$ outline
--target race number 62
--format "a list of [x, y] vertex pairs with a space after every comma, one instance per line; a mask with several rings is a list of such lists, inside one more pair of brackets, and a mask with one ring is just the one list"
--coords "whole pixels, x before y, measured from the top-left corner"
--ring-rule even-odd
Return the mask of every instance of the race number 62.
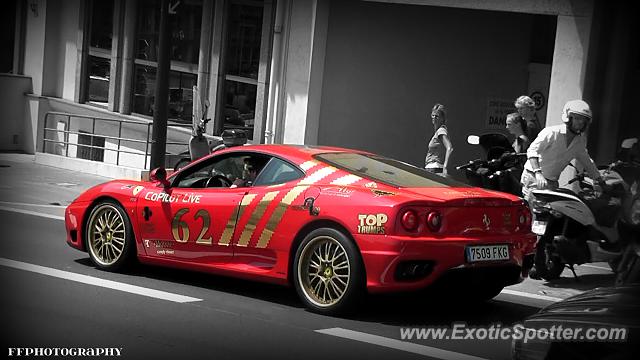
[[[172, 221], [172, 234], [175, 241], [180, 243], [184, 243], [188, 242], [190, 234], [189, 226], [185, 221], [181, 220], [183, 216], [189, 212], [189, 208], [184, 208], [177, 211]], [[211, 222], [210, 214], [205, 209], [199, 209], [194, 216], [194, 220], [202, 219], [202, 228], [196, 240], [196, 244], [207, 245], [212, 245], [212, 236], [204, 237], [209, 229]]]

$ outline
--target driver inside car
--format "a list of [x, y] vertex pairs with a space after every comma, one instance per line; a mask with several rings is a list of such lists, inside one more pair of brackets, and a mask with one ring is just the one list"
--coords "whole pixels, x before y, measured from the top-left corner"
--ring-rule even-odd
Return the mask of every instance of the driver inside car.
[[241, 178], [236, 179], [230, 187], [230, 188], [243, 187], [251, 186], [257, 175], [257, 167], [254, 163], [251, 158], [248, 157], [244, 159], [244, 166]]

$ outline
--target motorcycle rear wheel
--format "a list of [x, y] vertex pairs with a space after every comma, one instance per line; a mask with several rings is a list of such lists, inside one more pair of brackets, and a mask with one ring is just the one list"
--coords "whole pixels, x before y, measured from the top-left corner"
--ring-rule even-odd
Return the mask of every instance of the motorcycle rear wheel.
[[558, 279], [564, 270], [565, 265], [562, 261], [559, 256], [552, 254], [551, 249], [544, 243], [539, 243], [535, 255], [535, 265], [538, 276], [548, 281]]

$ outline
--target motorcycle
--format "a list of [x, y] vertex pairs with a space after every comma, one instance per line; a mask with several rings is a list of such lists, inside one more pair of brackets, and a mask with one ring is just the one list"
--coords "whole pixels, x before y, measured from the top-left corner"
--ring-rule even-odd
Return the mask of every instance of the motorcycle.
[[533, 190], [534, 200], [531, 205], [534, 215], [532, 231], [539, 236], [534, 261], [537, 275], [547, 280], [557, 279], [567, 266], [577, 279], [574, 266], [586, 263], [604, 261], [608, 262], [614, 271], [618, 269], [623, 250], [628, 240], [622, 231], [621, 220], [628, 216], [631, 206], [627, 206], [633, 199], [632, 188], [631, 179], [625, 180], [622, 174], [628, 173], [633, 164], [620, 160], [599, 171], [607, 186], [601, 189], [583, 172], [579, 172], [568, 184], [576, 183], [580, 186], [577, 192], [563, 188], [552, 190]]
[[204, 110], [201, 118], [194, 128], [189, 143], [189, 149], [179, 154], [179, 159], [174, 166], [174, 171], [178, 171], [189, 163], [216, 151], [229, 147], [243, 145], [247, 143], [247, 134], [242, 130], [230, 129], [224, 130], [220, 138], [215, 138], [212, 140], [207, 140], [204, 134], [206, 133], [206, 125], [211, 119], [205, 117], [209, 106], [208, 99], [204, 104]]
[[508, 140], [504, 135], [497, 133], [489, 133], [479, 136], [473, 135], [469, 135], [467, 139], [468, 144], [479, 145], [483, 148], [485, 155], [485, 159], [476, 159], [455, 168], [458, 170], [464, 170], [467, 179], [470, 185], [509, 193], [522, 197], [520, 179], [526, 159], [526, 154], [522, 153], [516, 153]]
[[635, 195], [631, 205], [627, 218], [620, 224], [621, 230], [621, 235], [627, 239], [627, 244], [622, 253], [621, 259], [617, 267], [616, 272], [615, 285], [619, 286], [632, 283], [640, 283], [640, 193]]
[[631, 184], [631, 191], [633, 198], [630, 203], [626, 203], [627, 208], [625, 212], [625, 216], [620, 224], [620, 236], [628, 240], [616, 270], [615, 286], [620, 286], [633, 283], [640, 283], [640, 178], [640, 148], [637, 139], [628, 139], [623, 142], [623, 150], [619, 156], [625, 160], [620, 168], [622, 176], [628, 184]]

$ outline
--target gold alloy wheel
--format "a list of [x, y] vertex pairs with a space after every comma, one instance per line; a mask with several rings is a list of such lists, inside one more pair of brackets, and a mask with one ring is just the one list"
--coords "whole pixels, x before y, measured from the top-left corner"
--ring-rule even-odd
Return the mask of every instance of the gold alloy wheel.
[[120, 259], [125, 247], [126, 236], [124, 219], [116, 207], [110, 204], [101, 204], [93, 211], [89, 220], [88, 233], [88, 239], [89, 249], [94, 259], [102, 266], [110, 266]]
[[297, 268], [299, 284], [303, 291], [305, 297], [311, 302], [317, 306], [322, 307], [329, 307], [336, 304], [340, 301], [347, 290], [350, 282], [351, 268], [348, 256], [344, 247], [335, 239], [325, 235], [314, 238], [306, 244], [301, 253]]

